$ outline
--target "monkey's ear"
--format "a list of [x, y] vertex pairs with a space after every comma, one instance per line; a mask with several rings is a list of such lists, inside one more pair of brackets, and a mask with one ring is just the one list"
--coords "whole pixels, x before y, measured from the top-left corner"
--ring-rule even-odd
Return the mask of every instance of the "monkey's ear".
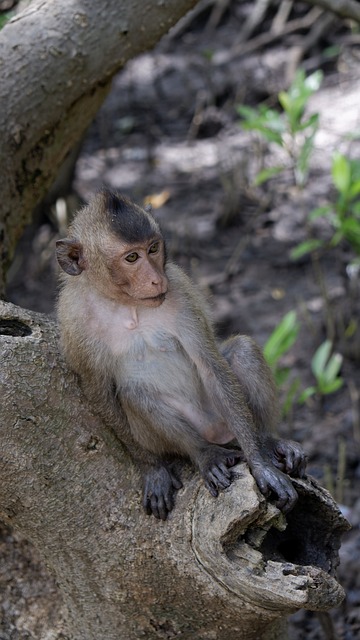
[[80, 275], [82, 271], [86, 268], [86, 263], [84, 257], [82, 244], [77, 240], [69, 238], [67, 238], [56, 241], [56, 257], [61, 268], [68, 274], [74, 276]]

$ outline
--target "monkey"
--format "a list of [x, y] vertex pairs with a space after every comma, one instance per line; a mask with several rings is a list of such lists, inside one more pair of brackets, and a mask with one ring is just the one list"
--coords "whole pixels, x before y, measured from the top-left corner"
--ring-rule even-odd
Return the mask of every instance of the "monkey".
[[304, 476], [307, 458], [301, 446], [293, 441], [277, 439], [272, 434], [278, 415], [276, 392], [272, 375], [259, 347], [249, 336], [234, 336], [219, 345], [207, 305], [199, 291], [180, 267], [168, 260], [163, 233], [153, 215], [124, 196], [104, 188], [93, 197], [88, 205], [78, 211], [68, 229], [68, 237], [56, 242], [56, 256], [62, 271], [57, 309], [62, 346], [69, 365], [79, 376], [84, 391], [105, 423], [110, 426], [127, 449], [142, 476], [143, 494], [142, 502], [146, 513], [164, 521], [173, 508], [175, 493], [183, 486], [173, 467], [174, 460], [186, 458], [198, 469], [207, 488], [214, 498], [233, 481], [233, 467], [244, 458], [261, 492], [286, 513], [295, 506], [297, 495], [289, 476]]

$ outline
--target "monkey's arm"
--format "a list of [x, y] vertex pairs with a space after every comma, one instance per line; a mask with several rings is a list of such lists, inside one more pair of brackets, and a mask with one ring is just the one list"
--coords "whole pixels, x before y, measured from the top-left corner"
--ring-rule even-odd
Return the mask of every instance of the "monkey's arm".
[[[96, 412], [102, 419], [106, 425], [114, 431], [141, 473], [143, 488], [143, 507], [148, 515], [153, 514], [156, 518], [164, 520], [173, 507], [174, 501], [174, 492], [182, 487], [182, 483], [178, 480], [165, 460], [140, 446], [132, 436], [127, 419], [116, 393], [116, 387], [111, 376], [105, 367], [91, 366], [89, 354], [95, 351], [83, 340], [77, 339], [74, 348], [70, 336], [65, 340], [67, 360], [74, 371], [79, 374], [82, 390]], [[107, 362], [104, 354], [98, 362]]]
[[116, 394], [115, 386], [109, 376], [105, 384], [104, 376], [100, 382], [91, 376], [82, 376], [82, 388], [104, 421], [106, 425], [112, 428], [129, 453], [131, 458], [138, 468], [142, 476], [143, 492], [143, 507], [148, 515], [153, 514], [156, 518], [165, 520], [174, 505], [174, 493], [182, 487], [182, 483], [173, 472], [170, 464], [163, 458], [142, 447], [133, 437], [124, 411]]
[[288, 476], [274, 466], [274, 461], [271, 450], [266, 446], [266, 442], [255, 426], [252, 415], [248, 407], [237, 379], [224, 359], [213, 348], [211, 344], [202, 343], [197, 351], [193, 350], [193, 357], [203, 378], [207, 383], [207, 387], [216, 406], [240, 445], [252, 473], [262, 493], [267, 497], [274, 493], [277, 497], [277, 506], [284, 511], [290, 510], [294, 505], [297, 499], [297, 494]]
[[180, 298], [183, 302], [180, 308], [178, 322], [183, 347], [198, 369], [208, 394], [230, 430], [234, 435], [241, 447], [251, 471], [262, 493], [267, 497], [273, 493], [277, 495], [277, 505], [285, 511], [291, 509], [297, 500], [297, 494], [288, 476], [273, 465], [272, 452], [266, 445], [266, 438], [258, 431], [238, 380], [225, 358], [219, 352], [211, 326], [199, 302], [196, 292], [187, 277], [175, 268], [170, 271], [170, 280], [174, 290], [180, 290]]
[[270, 367], [266, 363], [261, 349], [249, 336], [239, 335], [230, 338], [219, 346], [220, 352], [225, 358], [237, 378], [253, 417], [254, 423], [265, 451], [270, 452], [272, 461], [275, 466], [289, 475], [296, 477], [303, 477], [307, 460], [305, 452], [299, 444], [290, 440], [284, 440], [274, 437], [273, 431], [279, 418], [278, 394]]

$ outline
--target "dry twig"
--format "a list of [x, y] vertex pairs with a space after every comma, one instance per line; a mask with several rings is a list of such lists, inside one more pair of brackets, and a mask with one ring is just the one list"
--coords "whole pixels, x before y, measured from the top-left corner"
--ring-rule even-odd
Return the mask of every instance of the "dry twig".
[[343, 18], [349, 18], [354, 20], [360, 23], [360, 3], [356, 0], [304, 0], [309, 4], [322, 7], [324, 9], [332, 12], [338, 15]]
[[225, 64], [235, 57], [244, 55], [250, 53], [279, 39], [286, 35], [293, 33], [301, 29], [306, 29], [310, 28], [323, 12], [318, 7], [314, 7], [310, 12], [303, 17], [292, 20], [285, 25], [282, 31], [277, 33], [265, 32], [254, 38], [250, 41], [245, 43], [238, 43], [227, 52], [222, 52], [214, 55], [213, 60], [218, 64]]

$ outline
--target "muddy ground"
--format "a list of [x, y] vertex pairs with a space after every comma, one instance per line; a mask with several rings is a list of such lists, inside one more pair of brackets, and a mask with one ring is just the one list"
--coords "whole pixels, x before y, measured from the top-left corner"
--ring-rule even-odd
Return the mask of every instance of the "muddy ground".
[[[359, 277], [347, 268], [354, 255], [345, 243], [321, 254], [316, 262], [307, 257], [296, 263], [289, 257], [292, 248], [308, 237], [308, 212], [335, 197], [330, 174], [331, 157], [335, 149], [359, 158], [359, 135], [360, 59], [359, 38], [346, 22], [315, 13], [306, 5], [297, 4], [270, 42], [268, 36], [276, 15], [275, 2], [242, 45], [241, 38], [250, 6], [233, 0], [219, 20], [205, 1], [203, 10], [179, 26], [152, 52], [132, 61], [114, 81], [113, 90], [84, 140], [67, 205], [84, 201], [103, 184], [127, 194], [140, 203], [149, 198], [167, 236], [169, 254], [190, 273], [211, 298], [220, 336], [247, 332], [263, 345], [286, 312], [296, 309], [301, 327], [297, 341], [281, 363], [291, 369], [290, 382], [298, 378], [301, 390], [314, 383], [310, 363], [315, 350], [329, 336], [334, 342], [334, 349], [345, 357], [341, 372], [345, 384], [339, 391], [323, 398], [316, 396], [306, 405], [293, 404], [287, 418], [280, 423], [280, 433], [302, 442], [309, 455], [309, 472], [332, 491], [354, 528], [344, 539], [338, 577], [348, 594], [343, 606], [325, 618], [301, 611], [290, 619], [290, 640], [321, 640], [333, 638], [354, 640], [360, 636], [360, 532], [360, 438], [359, 393], [360, 383]], [[252, 183], [259, 167], [279, 164], [279, 152], [240, 127], [235, 105], [242, 103], [277, 105], [276, 95], [287, 83], [300, 59], [307, 74], [321, 67], [325, 74], [321, 89], [310, 99], [309, 110], [320, 114], [320, 126], [305, 188], [296, 187], [290, 169], [258, 188]], [[0, 640], [51, 640], [61, 638], [61, 608], [56, 590], [31, 546], [4, 527], [0, 537], [1, 568], [0, 573], [1, 609]], [[8, 295], [10, 301], [35, 310], [53, 313], [56, 294], [56, 268], [53, 253], [54, 240], [62, 234], [61, 201], [56, 208], [47, 206], [37, 211], [36, 222], [26, 233], [10, 273]], [[314, 234], [326, 240], [331, 235], [329, 224], [317, 222]], [[297, 31], [285, 28], [292, 20], [302, 21]], [[323, 29], [306, 26], [306, 18], [316, 24], [323, 22]], [[284, 388], [279, 391], [283, 402], [287, 392]]]

